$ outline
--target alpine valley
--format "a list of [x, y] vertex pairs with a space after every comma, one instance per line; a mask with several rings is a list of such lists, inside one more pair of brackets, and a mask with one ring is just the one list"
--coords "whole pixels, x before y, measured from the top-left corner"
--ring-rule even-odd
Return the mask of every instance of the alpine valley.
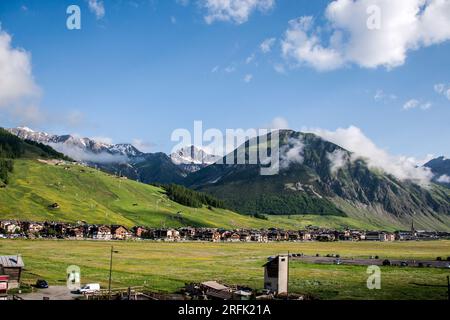
[[[220, 157], [209, 154], [193, 146], [188, 147], [169, 155], [162, 153], [143, 153], [130, 144], [110, 144], [69, 135], [57, 136], [22, 127], [7, 130], [19, 138], [44, 144], [71, 158], [107, 172], [148, 184], [180, 184], [195, 190], [210, 194], [224, 202], [227, 208], [245, 215], [276, 217], [303, 217], [320, 217], [323, 221], [341, 219], [381, 228], [409, 229], [412, 222], [417, 229], [450, 231], [450, 190], [445, 179], [449, 176], [448, 160], [439, 157], [416, 170], [422, 170], [434, 178], [426, 183], [412, 179], [401, 179], [369, 164], [367, 160], [345, 149], [314, 134], [285, 130], [280, 131], [280, 173], [272, 176], [260, 176], [261, 164], [224, 165], [215, 163]], [[234, 150], [234, 156], [244, 153], [247, 160], [251, 153], [263, 146], [257, 137]]]

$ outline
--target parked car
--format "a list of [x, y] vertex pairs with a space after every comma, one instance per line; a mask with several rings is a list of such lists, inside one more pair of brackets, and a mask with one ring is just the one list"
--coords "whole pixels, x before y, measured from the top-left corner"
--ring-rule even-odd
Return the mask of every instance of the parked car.
[[335, 261], [334, 259], [334, 264], [339, 265], [341, 265], [341, 260], [340, 259], [336, 259]]
[[83, 286], [78, 290], [78, 293], [82, 294], [86, 294], [93, 293], [100, 291], [100, 284], [87, 284]]
[[400, 264], [400, 266], [405, 267], [409, 266], [408, 265], [408, 263], [404, 261], [403, 260]]
[[40, 289], [44, 289], [49, 287], [48, 283], [46, 283], [48, 282], [42, 279], [40, 279], [36, 281], [36, 283], [35, 287]]

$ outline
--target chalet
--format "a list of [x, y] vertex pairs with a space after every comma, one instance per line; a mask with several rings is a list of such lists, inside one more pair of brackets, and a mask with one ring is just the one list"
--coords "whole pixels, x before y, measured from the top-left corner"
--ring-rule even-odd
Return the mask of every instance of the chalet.
[[9, 234], [13, 234], [17, 233], [21, 231], [20, 223], [16, 221], [12, 221], [8, 220], [9, 221], [2, 221], [0, 224], [0, 228], [4, 230], [4, 232]]
[[24, 267], [24, 263], [20, 255], [16, 255], [14, 256], [0, 256], [0, 275], [8, 276], [8, 289], [13, 289], [19, 287], [22, 271]]
[[236, 232], [226, 231], [222, 233], [221, 237], [223, 241], [230, 242], [238, 242], [240, 241], [240, 237], [239, 233]]
[[221, 240], [221, 233], [214, 229], [206, 229], [208, 230], [204, 230], [200, 233], [201, 235], [201, 240], [204, 241], [220, 242]]
[[390, 241], [395, 241], [395, 234], [386, 232], [381, 232], [379, 236], [379, 240], [383, 242]]
[[334, 234], [332, 233], [321, 233], [315, 236], [315, 240], [323, 242], [328, 242], [335, 241], [336, 239]]
[[268, 242], [268, 238], [266, 233], [258, 232], [256, 232], [251, 234], [251, 241], [258, 242]]
[[415, 240], [416, 238], [415, 232], [407, 231], [396, 231], [395, 234], [395, 239], [401, 241]]
[[111, 240], [112, 238], [111, 230], [110, 227], [106, 226], [99, 226], [92, 229], [92, 238], [98, 240]]
[[246, 242], [250, 242], [251, 240], [251, 235], [247, 232], [242, 232], [242, 231], [238, 233], [240, 240], [241, 241]]
[[435, 240], [440, 238], [436, 232], [418, 231], [417, 232], [417, 238], [421, 240]]
[[380, 241], [382, 233], [377, 231], [370, 231], [372, 232], [367, 232], [365, 236], [365, 240], [368, 241]]
[[137, 226], [132, 228], [132, 231], [136, 237], [140, 238], [144, 238], [145, 237], [144, 235], [148, 233], [149, 229], [141, 226]]
[[300, 237], [299, 233], [297, 232], [288, 232], [288, 240], [291, 241], [297, 241], [301, 240]]
[[306, 231], [300, 231], [299, 234], [299, 240], [304, 241], [310, 241], [312, 238], [312, 236], [310, 232]]
[[167, 234], [168, 230], [166, 229], [154, 229], [153, 232], [152, 239], [158, 239], [165, 240], [167, 238]]
[[267, 235], [269, 241], [280, 241], [282, 240], [281, 235], [277, 230], [272, 230], [274, 229], [270, 230], [269, 231]]
[[361, 231], [353, 230], [351, 232], [352, 241], [358, 241], [365, 240], [365, 233]]
[[191, 227], [186, 227], [179, 229], [180, 235], [181, 238], [186, 239], [193, 239], [195, 237], [196, 233], [196, 229]]
[[155, 229], [153, 233], [153, 239], [159, 239], [165, 241], [177, 241], [181, 240], [179, 231], [178, 231], [174, 229]]
[[42, 223], [28, 222], [29, 223], [25, 223], [24, 227], [23, 225], [23, 230], [27, 232], [27, 233], [36, 234], [40, 232], [44, 229], [44, 225]]
[[111, 227], [111, 235], [112, 239], [119, 240], [126, 240], [131, 238], [132, 236], [132, 234], [129, 230], [122, 226], [118, 225], [115, 225]]
[[71, 238], [78, 239], [83, 239], [84, 237], [84, 228], [82, 227], [68, 227], [66, 231], [66, 236], [67, 236]]
[[171, 229], [167, 230], [167, 236], [166, 240], [169, 241], [178, 241], [182, 238], [180, 238], [180, 232], [175, 229]]
[[337, 231], [335, 232], [335, 236], [338, 240], [345, 241], [352, 241], [353, 239], [351, 232], [348, 230], [344, 230], [346, 231]]

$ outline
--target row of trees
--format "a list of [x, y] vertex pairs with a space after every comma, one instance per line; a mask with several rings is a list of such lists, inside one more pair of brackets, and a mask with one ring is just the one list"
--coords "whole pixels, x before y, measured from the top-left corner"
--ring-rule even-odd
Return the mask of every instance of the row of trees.
[[8, 182], [8, 177], [9, 173], [13, 171], [13, 159], [21, 156], [24, 152], [23, 141], [17, 137], [11, 134], [4, 129], [0, 128], [0, 183], [7, 184]]
[[8, 159], [0, 159], [0, 183], [8, 184], [8, 177], [9, 173], [13, 171], [13, 161]]
[[195, 208], [200, 208], [204, 205], [217, 208], [225, 208], [224, 202], [208, 194], [203, 193], [195, 191], [179, 185], [172, 184], [168, 185], [160, 185], [166, 192], [167, 196], [172, 200], [183, 205]]

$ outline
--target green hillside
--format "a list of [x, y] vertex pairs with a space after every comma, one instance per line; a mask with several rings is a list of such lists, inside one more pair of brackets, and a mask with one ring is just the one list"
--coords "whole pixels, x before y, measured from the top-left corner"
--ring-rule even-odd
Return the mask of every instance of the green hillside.
[[[376, 229], [382, 227], [392, 230], [392, 225], [372, 224], [345, 217], [328, 217], [294, 216], [269, 216], [267, 220], [259, 219], [222, 209], [204, 207], [200, 208], [190, 208], [169, 200], [163, 189], [129, 180], [122, 179], [91, 168], [78, 165], [55, 165], [43, 163], [36, 160], [16, 159], [14, 163], [14, 172], [10, 175], [9, 184], [4, 188], [0, 188], [0, 219], [16, 219], [42, 221], [48, 220], [74, 222], [83, 220], [89, 223], [122, 224], [127, 226], [144, 225], [159, 227], [199, 226], [228, 228], [249, 227], [257, 228], [278, 227], [289, 229], [303, 228], [308, 225], [317, 225], [328, 227], [343, 228], [347, 226], [357, 228]], [[58, 203], [60, 207], [56, 210], [49, 207], [52, 203]]]

